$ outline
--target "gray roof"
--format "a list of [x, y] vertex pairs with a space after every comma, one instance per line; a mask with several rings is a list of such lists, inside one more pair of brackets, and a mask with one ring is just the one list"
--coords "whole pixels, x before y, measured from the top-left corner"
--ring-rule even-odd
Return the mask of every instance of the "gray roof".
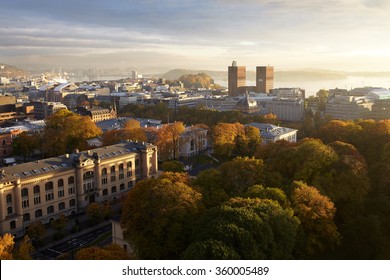
[[285, 127], [281, 127], [270, 124], [264, 123], [259, 123], [254, 122], [244, 125], [247, 126], [252, 126], [259, 129], [261, 137], [266, 138], [276, 138], [282, 135], [292, 132], [297, 131], [296, 129], [287, 128]]
[[18, 178], [24, 179], [36, 176], [40, 176], [45, 173], [54, 173], [67, 170], [74, 169], [76, 163], [81, 161], [83, 162], [89, 159], [94, 160], [97, 155], [103, 163], [105, 159], [126, 154], [138, 153], [141, 149], [145, 149], [147, 147], [153, 147], [153, 144], [132, 142], [124, 142], [113, 145], [67, 155], [63, 155], [59, 156], [16, 165], [3, 168], [3, 174], [0, 173], [0, 182], [14, 180]]

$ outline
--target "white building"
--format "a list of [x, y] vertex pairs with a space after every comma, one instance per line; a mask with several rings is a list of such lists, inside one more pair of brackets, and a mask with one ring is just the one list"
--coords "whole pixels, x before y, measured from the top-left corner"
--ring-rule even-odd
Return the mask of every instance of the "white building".
[[265, 102], [265, 114], [271, 113], [276, 115], [278, 120], [289, 121], [301, 121], [304, 116], [304, 100], [300, 99], [278, 99], [274, 98], [276, 99], [269, 100]]
[[185, 132], [180, 135], [179, 144], [179, 157], [187, 157], [196, 155], [208, 148], [208, 130], [203, 128], [195, 127], [191, 126], [186, 128]]
[[299, 130], [284, 127], [276, 126], [271, 124], [263, 123], [259, 123], [253, 122], [245, 125], [246, 126], [251, 126], [256, 128], [259, 129], [261, 139], [263, 144], [272, 143], [273, 143], [279, 140], [283, 140], [294, 143], [297, 141], [297, 131]]
[[365, 96], [340, 96], [336, 95], [335, 97], [327, 102], [325, 106], [325, 115], [329, 116], [333, 119], [344, 120], [348, 120], [365, 119], [369, 117], [371, 113], [371, 109], [373, 104], [372, 102], [366, 100]]

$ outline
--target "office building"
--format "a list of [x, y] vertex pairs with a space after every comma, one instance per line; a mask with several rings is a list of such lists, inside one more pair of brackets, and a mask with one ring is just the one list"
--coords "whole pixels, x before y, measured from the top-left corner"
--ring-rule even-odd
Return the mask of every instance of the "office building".
[[272, 88], [273, 90], [274, 70], [273, 66], [257, 66], [256, 69], [256, 86], [257, 92], [262, 93], [269, 93]]
[[228, 95], [231, 96], [237, 96], [245, 92], [246, 80], [246, 67], [244, 66], [237, 66], [237, 62], [233, 60], [232, 66], [228, 66]]

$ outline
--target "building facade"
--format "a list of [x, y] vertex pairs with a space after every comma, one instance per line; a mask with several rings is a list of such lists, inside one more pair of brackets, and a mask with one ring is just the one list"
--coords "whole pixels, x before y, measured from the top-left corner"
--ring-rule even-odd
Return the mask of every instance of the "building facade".
[[276, 115], [278, 120], [289, 121], [301, 121], [304, 116], [304, 101], [301, 99], [293, 100], [295, 99], [278, 99], [276, 98], [272, 100], [267, 100], [265, 103], [265, 113], [271, 113]]
[[283, 140], [294, 143], [297, 141], [297, 134], [298, 130], [284, 127], [276, 126], [271, 124], [263, 123], [258, 123], [254, 122], [246, 125], [244, 126], [251, 126], [256, 128], [259, 130], [261, 139], [263, 144], [272, 143], [273, 143], [279, 140]]
[[256, 69], [256, 86], [257, 92], [262, 93], [269, 93], [272, 88], [273, 90], [274, 72], [274, 67], [272, 66], [257, 66]]
[[8, 232], [20, 236], [28, 225], [36, 221], [47, 223], [63, 214], [68, 215], [84, 212], [89, 204], [93, 202], [102, 202], [116, 199], [131, 189], [138, 180], [149, 178], [156, 176], [158, 171], [157, 152], [157, 147], [151, 144], [127, 142], [72, 154], [65, 155], [3, 168], [0, 172], [0, 235]]
[[237, 66], [237, 65], [236, 61], [233, 61], [232, 66], [228, 66], [228, 95], [231, 96], [237, 96], [241, 94], [242, 94], [240, 87], [245, 87], [246, 85], [246, 67], [244, 66]]

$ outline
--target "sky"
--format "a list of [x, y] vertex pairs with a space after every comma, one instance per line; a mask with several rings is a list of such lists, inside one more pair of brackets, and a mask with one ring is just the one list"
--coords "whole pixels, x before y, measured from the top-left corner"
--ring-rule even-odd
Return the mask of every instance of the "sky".
[[294, 1], [272, 0], [87, 0], [3, 0], [0, 6], [0, 63], [15, 65], [47, 65], [51, 67], [112, 68], [124, 68], [166, 70], [175, 68], [213, 70], [225, 70], [234, 60], [250, 69], [258, 65], [273, 65], [275, 69], [286, 70], [308, 68], [351, 71], [390, 71], [390, 0], [304, 0]]

